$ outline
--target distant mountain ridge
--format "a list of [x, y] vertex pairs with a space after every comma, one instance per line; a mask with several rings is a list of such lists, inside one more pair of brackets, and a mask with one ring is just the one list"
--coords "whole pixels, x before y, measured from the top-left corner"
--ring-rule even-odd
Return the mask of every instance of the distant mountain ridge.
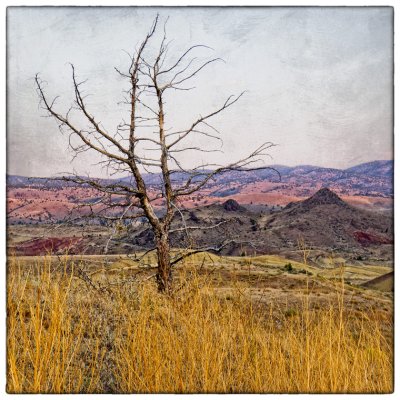
[[369, 162], [357, 165], [352, 167], [345, 170], [346, 171], [353, 174], [362, 174], [367, 176], [382, 177], [388, 177], [393, 178], [394, 168], [394, 160], [377, 160], [375, 161]]
[[[224, 202], [229, 199], [250, 207], [263, 207], [269, 209], [276, 209], [312, 196], [322, 188], [328, 188], [344, 199], [348, 203], [365, 209], [390, 212], [393, 207], [393, 173], [394, 163], [390, 160], [380, 160], [358, 165], [344, 170], [303, 165], [291, 167], [276, 164], [268, 169], [253, 171], [231, 171], [217, 176], [198, 192], [181, 199], [180, 207], [189, 208]], [[37, 223], [61, 220], [80, 203], [90, 204], [99, 198], [98, 192], [87, 185], [83, 186], [70, 182], [45, 178], [30, 178], [21, 176], [7, 175], [7, 202], [9, 223]], [[146, 174], [144, 178], [151, 193], [160, 189], [161, 177], [156, 174]], [[130, 181], [126, 178], [117, 180], [103, 179], [98, 181], [109, 184], [121, 182], [129, 185]], [[174, 185], [182, 184], [185, 177], [183, 173], [174, 174]], [[164, 206], [163, 199], [158, 199], [153, 204], [157, 212]]]
[[[332, 180], [344, 179], [350, 176], [363, 176], [379, 178], [393, 178], [394, 168], [394, 160], [377, 160], [370, 162], [364, 163], [345, 169], [340, 169], [314, 166], [310, 165], [300, 165], [292, 167], [283, 165], [269, 165], [265, 170], [249, 171], [232, 171], [219, 175], [219, 179], [229, 180], [239, 175], [250, 175], [260, 180], [271, 179], [276, 181], [279, 177], [278, 172], [281, 178], [286, 178], [295, 175], [305, 175], [330, 174], [335, 176]], [[22, 185], [26, 186], [34, 184], [51, 185], [56, 185], [61, 181], [47, 180], [50, 178], [41, 178], [12, 175], [7, 174], [7, 185], [12, 186]], [[160, 180], [160, 174], [144, 174], [145, 181], [149, 184], [157, 184]], [[126, 177], [117, 179], [103, 179], [99, 178], [100, 181], [108, 181], [113, 182], [118, 181], [129, 182], [132, 178]], [[180, 173], [173, 176], [176, 182], [183, 181], [188, 174]], [[62, 184], [67, 186], [67, 181]]]

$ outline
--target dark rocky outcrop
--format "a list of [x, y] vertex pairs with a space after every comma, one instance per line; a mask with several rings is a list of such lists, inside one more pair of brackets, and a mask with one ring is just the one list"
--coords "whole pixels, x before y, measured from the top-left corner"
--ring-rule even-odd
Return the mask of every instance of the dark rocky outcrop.
[[222, 204], [223, 207], [225, 211], [232, 212], [243, 212], [247, 210], [236, 201], [232, 199], [228, 199], [227, 201]]

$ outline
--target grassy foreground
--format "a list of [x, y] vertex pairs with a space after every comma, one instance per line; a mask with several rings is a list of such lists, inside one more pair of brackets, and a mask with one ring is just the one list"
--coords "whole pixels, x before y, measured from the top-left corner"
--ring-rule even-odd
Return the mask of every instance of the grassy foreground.
[[301, 307], [289, 312], [280, 310], [271, 303], [254, 304], [238, 289], [232, 296], [218, 294], [207, 277], [199, 275], [189, 268], [182, 268], [177, 285], [180, 289], [171, 297], [158, 294], [152, 281], [145, 281], [139, 287], [132, 282], [111, 287], [112, 293], [100, 293], [88, 288], [84, 282], [74, 277], [70, 269], [61, 263], [57, 265], [45, 258], [28, 267], [19, 265], [18, 258], [11, 258], [8, 269], [7, 290], [7, 392], [12, 393], [132, 393], [173, 392], [177, 393], [232, 392], [262, 393], [347, 392], [389, 393], [393, 390], [393, 363], [392, 346], [383, 334], [380, 321], [373, 311], [360, 313], [346, 309], [343, 303], [343, 286], [339, 283], [336, 289], [336, 300], [326, 309], [312, 309], [305, 294]]

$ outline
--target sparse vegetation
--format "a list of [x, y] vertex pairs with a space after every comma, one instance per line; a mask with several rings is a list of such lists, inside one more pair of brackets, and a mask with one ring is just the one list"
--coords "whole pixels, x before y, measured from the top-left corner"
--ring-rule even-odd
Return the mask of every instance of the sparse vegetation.
[[293, 271], [293, 268], [291, 263], [287, 263], [284, 267], [285, 270], [289, 272]]
[[[88, 290], [84, 282], [72, 276], [74, 264], [66, 258], [57, 262], [47, 256], [24, 267], [16, 257], [9, 260], [7, 291], [7, 392], [12, 393], [86, 393], [105, 392], [124, 393], [185, 392], [276, 392], [360, 392], [387, 393], [393, 390], [393, 360], [391, 338], [382, 328], [382, 315], [376, 311], [359, 311], [345, 306], [343, 280], [335, 285], [335, 299], [326, 307], [312, 307], [308, 291], [302, 296], [301, 305], [282, 308], [273, 301], [259, 302], [252, 300], [239, 282], [231, 281], [232, 289], [228, 292], [217, 290], [218, 282], [208, 274], [198, 275], [189, 263], [181, 267], [177, 285], [178, 290], [171, 296], [160, 295], [151, 279], [138, 286], [130, 279], [123, 285], [110, 286], [110, 294]], [[105, 282], [116, 272], [109, 269], [96, 275]], [[391, 324], [390, 318], [383, 323]]]

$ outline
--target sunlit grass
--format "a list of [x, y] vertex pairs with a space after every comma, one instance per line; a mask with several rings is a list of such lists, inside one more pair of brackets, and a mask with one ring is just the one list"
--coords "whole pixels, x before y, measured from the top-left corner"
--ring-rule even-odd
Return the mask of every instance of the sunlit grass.
[[216, 392], [278, 393], [317, 392], [350, 392], [387, 393], [393, 390], [392, 346], [383, 336], [380, 318], [372, 312], [363, 313], [346, 310], [343, 303], [343, 286], [338, 282], [335, 301], [328, 309], [312, 310], [305, 293], [301, 307], [282, 311], [270, 303], [254, 304], [239, 290], [228, 295], [217, 292], [207, 277], [200, 276], [188, 266], [182, 270], [176, 284], [179, 289], [172, 297], [158, 294], [151, 279], [138, 286], [133, 283], [113, 286], [111, 294], [95, 292], [74, 276], [64, 263], [45, 258], [28, 267], [20, 268], [17, 258], [11, 258], [8, 272], [7, 289], [7, 390], [11, 393], [87, 393], [100, 392], [128, 393], [175, 392], [179, 393]]

